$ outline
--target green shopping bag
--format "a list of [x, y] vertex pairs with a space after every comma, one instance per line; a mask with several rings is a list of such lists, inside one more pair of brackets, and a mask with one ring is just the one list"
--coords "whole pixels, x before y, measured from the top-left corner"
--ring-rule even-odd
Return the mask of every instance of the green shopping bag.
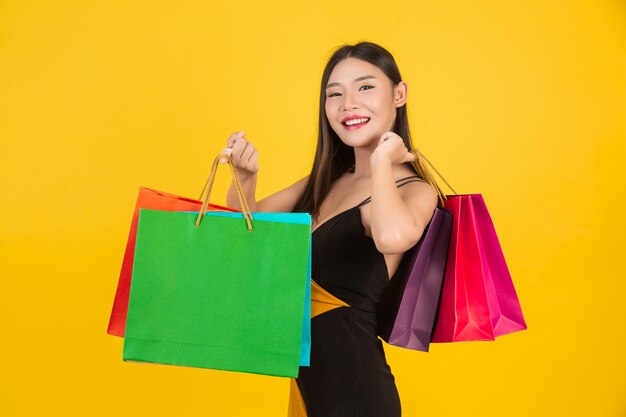
[[224, 155], [217, 157], [209, 181], [209, 190], [200, 214], [141, 209], [139, 220], [123, 355], [124, 360], [228, 370], [291, 377], [296, 377], [299, 368], [305, 295], [309, 263], [311, 221], [309, 213], [263, 213], [262, 219], [253, 219], [241, 191], [234, 167], [230, 162], [243, 211], [239, 217], [230, 217], [211, 212], [205, 213], [218, 160]]
[[[301, 341], [299, 366], [310, 366], [311, 325], [311, 274], [312, 248], [310, 243], [309, 248], [306, 283], [304, 299], [304, 308], [302, 320], [302, 334]], [[295, 222], [298, 218], [291, 213], [279, 213], [255, 212], [254, 216], [256, 220], [291, 221]], [[214, 206], [219, 209], [211, 214], [217, 216], [243, 218], [243, 214], [235, 212], [220, 211], [218, 206]], [[305, 225], [310, 223], [310, 216], [300, 216]]]

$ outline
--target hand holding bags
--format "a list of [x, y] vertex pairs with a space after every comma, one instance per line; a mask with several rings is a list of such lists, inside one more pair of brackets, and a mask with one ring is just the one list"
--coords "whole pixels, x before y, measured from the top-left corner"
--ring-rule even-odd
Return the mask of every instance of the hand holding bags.
[[309, 259], [311, 231], [310, 215], [306, 213], [257, 213], [253, 219], [242, 192], [232, 161], [228, 157], [243, 213], [206, 213], [212, 183], [221, 155], [214, 162], [206, 198], [198, 214], [149, 210], [141, 210], [138, 226], [136, 247], [123, 355], [124, 360], [210, 368], [292, 377], [296, 376], [300, 362], [303, 319], [310, 266]]

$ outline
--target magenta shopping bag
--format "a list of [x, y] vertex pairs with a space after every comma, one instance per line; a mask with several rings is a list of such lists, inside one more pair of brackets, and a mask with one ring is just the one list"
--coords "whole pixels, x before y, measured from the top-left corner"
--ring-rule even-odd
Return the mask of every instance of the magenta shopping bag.
[[431, 342], [449, 342], [479, 340], [494, 340], [495, 337], [522, 330], [527, 328], [510, 274], [490, 216], [481, 194], [449, 195], [444, 206], [453, 213], [452, 232], [438, 315]]

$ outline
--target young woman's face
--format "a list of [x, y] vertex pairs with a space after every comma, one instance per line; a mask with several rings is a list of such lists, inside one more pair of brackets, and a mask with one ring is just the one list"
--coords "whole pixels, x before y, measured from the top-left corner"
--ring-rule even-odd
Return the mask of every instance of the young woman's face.
[[364, 147], [376, 145], [384, 133], [392, 129], [396, 115], [396, 108], [402, 106], [406, 101], [406, 84], [402, 82], [394, 87], [391, 81], [381, 69], [365, 61], [351, 57], [340, 61], [334, 68], [330, 75], [326, 90], [325, 111], [330, 124], [333, 129], [345, 144], [354, 147]]

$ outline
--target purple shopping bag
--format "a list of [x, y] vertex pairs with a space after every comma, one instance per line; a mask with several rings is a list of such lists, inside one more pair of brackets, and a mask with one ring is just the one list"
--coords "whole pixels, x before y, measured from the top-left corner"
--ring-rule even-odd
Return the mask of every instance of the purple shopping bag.
[[378, 308], [378, 333], [381, 338], [392, 345], [405, 348], [427, 352], [434, 326], [445, 270], [452, 227], [452, 215], [447, 209], [437, 208], [420, 241], [404, 255], [403, 259], [388, 287]]

